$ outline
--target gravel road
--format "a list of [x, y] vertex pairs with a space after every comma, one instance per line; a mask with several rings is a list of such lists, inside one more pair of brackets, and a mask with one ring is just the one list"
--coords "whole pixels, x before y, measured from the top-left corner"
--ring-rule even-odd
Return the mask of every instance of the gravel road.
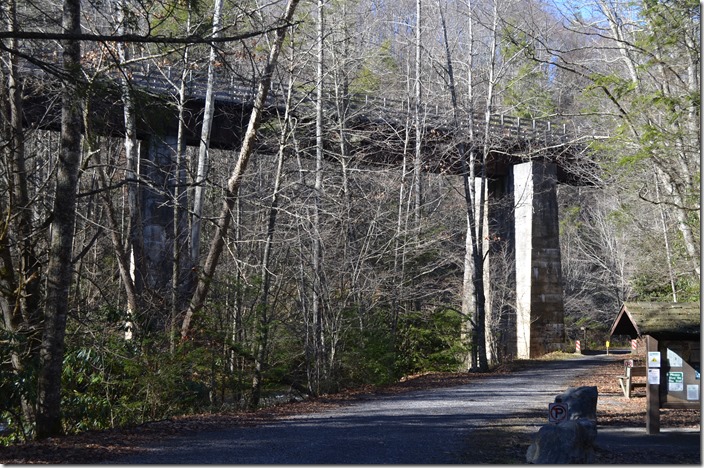
[[227, 430], [206, 432], [165, 440], [160, 444], [147, 447], [141, 453], [107, 461], [112, 464], [152, 463], [221, 464], [440, 464], [471, 463], [472, 440], [469, 436], [473, 429], [499, 424], [502, 419], [547, 413], [547, 408], [556, 395], [564, 391], [569, 381], [590, 368], [605, 363], [603, 356], [596, 355], [563, 361], [545, 361], [535, 368], [517, 371], [510, 374], [486, 376], [470, 384], [456, 387], [418, 391], [392, 396], [375, 396], [333, 410], [293, 416], [252, 427], [235, 427]]

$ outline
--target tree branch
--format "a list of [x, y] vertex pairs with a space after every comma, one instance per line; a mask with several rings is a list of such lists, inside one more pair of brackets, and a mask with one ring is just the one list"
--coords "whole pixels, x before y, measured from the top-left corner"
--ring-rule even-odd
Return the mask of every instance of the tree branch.
[[265, 29], [253, 31], [237, 35], [217, 37], [205, 37], [200, 35], [176, 36], [145, 36], [133, 34], [114, 35], [92, 34], [83, 33], [79, 34], [75, 34], [27, 31], [0, 31], [0, 40], [5, 39], [23, 39], [54, 40], [61, 41], [66, 40], [83, 41], [106, 42], [145, 43], [168, 44], [211, 44], [238, 41], [258, 36], [294, 25], [295, 23], [288, 22]]

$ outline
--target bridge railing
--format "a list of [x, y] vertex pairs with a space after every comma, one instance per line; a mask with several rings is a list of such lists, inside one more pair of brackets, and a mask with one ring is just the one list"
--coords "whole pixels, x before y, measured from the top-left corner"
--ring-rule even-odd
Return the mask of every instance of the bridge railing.
[[[503, 138], [529, 140], [540, 140], [545, 143], [559, 144], [568, 142], [572, 135], [568, 131], [566, 123], [556, 122], [546, 119], [531, 119], [498, 113], [489, 115], [489, 132], [492, 138]], [[361, 95], [351, 97], [351, 106], [356, 112], [373, 111], [377, 113], [379, 118], [399, 120], [401, 115], [405, 117], [413, 112], [413, 103], [406, 100], [400, 100]], [[444, 106], [437, 104], [424, 104], [421, 110], [422, 118], [427, 122], [440, 127], [449, 127], [453, 124], [451, 119], [452, 111], [449, 106]], [[486, 121], [486, 113], [473, 112], [471, 120], [476, 138], [483, 138]], [[469, 127], [469, 115], [460, 111], [458, 118], [459, 125], [465, 129]], [[389, 117], [389, 113], [401, 113], [395, 116]]]
[[[525, 119], [498, 113], [490, 115], [489, 126], [491, 137], [516, 140], [533, 141], [551, 145], [567, 143], [570, 138], [566, 124], [553, 122], [546, 119]], [[399, 123], [408, 119], [414, 105], [410, 101], [377, 96], [356, 94], [349, 97], [349, 105], [348, 112], [352, 115], [362, 115], [369, 120], [374, 120]], [[141, 66], [129, 69], [129, 75], [132, 85], [158, 95], [176, 95], [181, 81], [181, 67], [158, 67]], [[245, 104], [252, 103], [256, 94], [256, 84], [216, 72], [214, 97], [217, 101]], [[423, 105], [422, 112], [426, 122], [439, 128], [450, 128], [452, 124], [450, 107], [436, 103]], [[207, 91], [207, 76], [205, 70], [189, 70], [185, 75], [186, 93], [191, 98], [204, 99]], [[471, 120], [475, 135], [481, 140], [486, 122], [486, 115], [482, 113], [473, 113]], [[281, 87], [275, 83], [272, 87], [267, 100], [267, 106], [283, 106], [283, 97], [277, 93]], [[313, 103], [314, 96], [311, 92], [300, 91], [296, 93], [296, 100], [305, 103]], [[44, 74], [43, 70], [28, 63], [23, 72], [31, 74]], [[468, 128], [470, 118], [466, 114], [458, 119], [463, 128]], [[119, 69], [106, 74], [109, 78], [118, 79], [123, 76]]]
[[[565, 123], [556, 123], [547, 119], [529, 119], [499, 113], [490, 115], [489, 123], [490, 132], [493, 137], [526, 140], [539, 140], [545, 144], [555, 144], [566, 143], [570, 137]], [[349, 97], [350, 108], [354, 113], [377, 112], [379, 118], [398, 121], [405, 118], [406, 113], [412, 111], [414, 103], [405, 100], [362, 94], [354, 94]], [[256, 86], [252, 83], [246, 84], [231, 77], [215, 74], [215, 99], [223, 101], [252, 102], [256, 93]], [[180, 78], [180, 70], [176, 68], [166, 68], [151, 72], [147, 66], [147, 71], [132, 74], [135, 80], [141, 80], [152, 89], [160, 89], [173, 92], [173, 85], [168, 82], [175, 82], [174, 78]], [[189, 97], [205, 98], [207, 86], [207, 76], [205, 71], [196, 71], [190, 70], [186, 80]], [[423, 114], [433, 124], [450, 126], [451, 107], [436, 103], [423, 106]], [[486, 116], [482, 113], [473, 113], [472, 122], [476, 135], [483, 135]], [[283, 102], [283, 96], [277, 95], [280, 85], [276, 82], [271, 88], [266, 104], [274, 106]], [[314, 98], [311, 90], [310, 94], [303, 91], [295, 93], [297, 100], [304, 102], [312, 103]], [[466, 115], [460, 122], [466, 129], [469, 120]]]
[[[174, 94], [180, 85], [181, 71], [167, 66], [167, 68], [155, 71], [134, 71], [131, 76], [133, 85], [148, 89], [151, 93], [155, 91], [165, 93]], [[214, 90], [214, 98], [219, 101], [246, 103], [253, 103], [256, 93], [256, 87], [234, 79], [221, 77], [216, 75]], [[207, 91], [207, 75], [204, 71], [189, 70], [185, 75], [186, 93], [190, 98], [204, 99]], [[270, 93], [266, 104], [273, 105], [276, 101], [276, 97]]]

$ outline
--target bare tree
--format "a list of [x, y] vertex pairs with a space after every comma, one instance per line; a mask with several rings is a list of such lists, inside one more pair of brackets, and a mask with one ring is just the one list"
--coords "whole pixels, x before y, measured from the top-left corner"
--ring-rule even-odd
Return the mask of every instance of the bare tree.
[[[199, 149], [193, 201], [193, 210], [191, 226], [191, 264], [198, 265], [200, 257], [200, 250], [201, 226], [205, 193], [206, 180], [208, 169], [208, 152], [210, 148], [210, 139], [214, 109], [215, 64], [217, 56], [217, 50], [215, 44], [210, 47], [207, 76], [207, 84]], [[221, 28], [223, 0], [215, 0], [213, 14], [213, 25], [212, 38], [217, 39], [221, 34]]]
[[[415, 149], [413, 161], [413, 182], [412, 186], [414, 201], [414, 229], [418, 230], [420, 226], [422, 201], [422, 146], [424, 129], [423, 126], [423, 103], [422, 98], [423, 94], [422, 71], [422, 35], [423, 31], [422, 0], [416, 0], [415, 50], [415, 69], [413, 89], [414, 93], [414, 108], [413, 119], [415, 142]], [[416, 237], [420, 233], [416, 231]]]
[[[65, 73], [74, 79], [72, 83], [65, 83], [62, 90], [61, 153], [57, 169], [57, 180], [54, 203], [49, 260], [47, 271], [47, 287], [38, 381], [36, 432], [38, 439], [60, 435], [63, 431], [61, 420], [61, 377], [64, 349], [64, 340], [68, 310], [68, 297], [72, 276], [72, 247], [76, 214], [75, 210], [81, 151], [81, 108], [74, 85], [80, 82], [81, 54], [80, 41], [73, 39], [68, 39], [63, 42], [62, 66]], [[63, 6], [62, 28], [67, 34], [79, 36], [81, 32], [80, 0], [65, 0]]]
[[[41, 320], [41, 266], [31, 238], [36, 234], [28, 184], [28, 172], [25, 159], [25, 133], [23, 128], [22, 87], [20, 80], [17, 55], [10, 53], [4, 55], [0, 73], [0, 95], [5, 96], [4, 103], [0, 111], [4, 125], [1, 130], [5, 144], [0, 150], [6, 156], [9, 187], [7, 199], [0, 204], [4, 218], [0, 225], [0, 255], [3, 267], [0, 276], [0, 309], [2, 309], [3, 329], [10, 333], [13, 349], [10, 356], [12, 367], [18, 375], [25, 371], [26, 362], [36, 359], [39, 346], [39, 327]], [[4, 7], [8, 31], [16, 31], [18, 27], [16, 1], [10, 0]], [[21, 395], [22, 413], [26, 422], [33, 422], [34, 410], [26, 395]], [[18, 40], [10, 38], [7, 45], [10, 50], [18, 50]], [[18, 252], [17, 261], [13, 259], [13, 243]], [[26, 343], [26, 350], [19, 349], [20, 342]]]
[[[128, 316], [133, 319], [126, 325], [128, 337], [132, 335], [132, 329], [140, 323], [139, 318], [143, 312], [140, 295], [144, 282], [144, 251], [143, 228], [139, 196], [139, 149], [137, 137], [137, 121], [134, 97], [134, 92], [130, 83], [129, 73], [126, 67], [131, 59], [128, 45], [120, 41], [117, 45], [119, 66], [123, 71], [121, 79], [123, 107], [123, 114], [125, 133], [124, 144], [126, 164], [125, 176], [127, 184], [127, 208], [129, 212], [129, 252], [121, 252], [122, 245], [115, 245], [118, 261], [128, 261], [132, 259], [132, 268], [127, 267], [126, 271], [134, 272], [123, 277], [123, 283], [127, 291], [128, 301]], [[118, 33], [123, 35], [131, 32], [129, 26], [133, 21], [129, 2], [125, 0], [120, 0], [118, 4]], [[125, 265], [121, 265], [121, 270], [125, 271]]]
[[[600, 148], [620, 163], [625, 170], [637, 169], [642, 164], [653, 169], [662, 183], [661, 202], [676, 215], [677, 224], [693, 275], [700, 278], [698, 233], [699, 207], [699, 188], [692, 178], [699, 165], [700, 134], [696, 129], [700, 107], [689, 98], [699, 85], [699, 75], [696, 69], [700, 61], [699, 44], [699, 5], [683, 3], [671, 9], [659, 3], [599, 2], [592, 8], [582, 11], [575, 6], [566, 6], [564, 10], [564, 30], [572, 42], [552, 44], [537, 36], [531, 36], [547, 54], [543, 57], [532, 56], [534, 60], [557, 67], [561, 72], [578, 78], [588, 90], [589, 102], [582, 105], [587, 116], [595, 109], [603, 109], [592, 122], [603, 133], [610, 136], [607, 146], [602, 141]], [[582, 51], [585, 44], [589, 44], [592, 52], [587, 58]]]
[[316, 143], [315, 174], [311, 229], [311, 249], [312, 287], [311, 312], [313, 328], [313, 335], [312, 344], [313, 348], [312, 389], [315, 394], [319, 394], [326, 379], [326, 360], [323, 319], [324, 309], [322, 296], [323, 292], [323, 248], [321, 232], [321, 201], [323, 190], [324, 133], [323, 110], [324, 103], [325, 49], [324, 39], [325, 35], [325, 0], [318, 0], [317, 5], [316, 37], [317, 57], [316, 61], [315, 134]]
[[[481, 237], [476, 236], [485, 230], [476, 224], [483, 224], [483, 218], [478, 218], [475, 210], [477, 206], [474, 202], [476, 194], [475, 163], [475, 154], [472, 146], [475, 138], [474, 127], [472, 120], [473, 110], [472, 102], [473, 98], [473, 22], [471, 12], [471, 2], [467, 3], [469, 44], [468, 49], [468, 83], [469, 123], [467, 127], [470, 149], [466, 148], [462, 138], [461, 132], [464, 127], [461, 123], [459, 115], [459, 106], [455, 80], [453, 63], [448, 36], [444, 9], [439, 0], [437, 3], [445, 47], [445, 67], [452, 108], [452, 121], [458, 141], [457, 145], [461, 164], [464, 193], [467, 215], [466, 214], [467, 228], [465, 234], [464, 276], [462, 292], [462, 303], [463, 329], [469, 324], [469, 346], [469, 353], [466, 362], [467, 369], [475, 369], [479, 359], [479, 353], [481, 348], [478, 344], [480, 327], [484, 327], [484, 323], [478, 322], [477, 309], [485, 306], [481, 297], [483, 293], [482, 255], [479, 247], [482, 243]], [[469, 151], [469, 161], [467, 156]]]
[[292, 125], [291, 111], [294, 75], [290, 72], [288, 85], [286, 89], [286, 101], [284, 114], [281, 118], [281, 128], [277, 158], [276, 170], [267, 219], [265, 241], [261, 258], [261, 289], [258, 306], [258, 316], [256, 322], [256, 347], [254, 369], [252, 383], [252, 395], [250, 401], [250, 408], [256, 408], [260, 402], [263, 379], [263, 370], [266, 364], [271, 329], [273, 320], [271, 306], [272, 273], [271, 268], [274, 238], [280, 206], [281, 188], [283, 175], [284, 163], [288, 149], [290, 134], [293, 130]]
[[284, 13], [278, 22], [278, 27], [275, 40], [270, 51], [265, 69], [260, 80], [251, 116], [238, 158], [228, 181], [215, 233], [198, 282], [196, 289], [182, 323], [181, 334], [182, 338], [186, 338], [190, 330], [190, 323], [194, 313], [202, 309], [222, 251], [225, 239], [232, 217], [232, 213], [245, 172], [254, 147], [255, 140], [275, 66], [286, 34], [286, 30], [294, 13], [299, 0], [289, 0]]

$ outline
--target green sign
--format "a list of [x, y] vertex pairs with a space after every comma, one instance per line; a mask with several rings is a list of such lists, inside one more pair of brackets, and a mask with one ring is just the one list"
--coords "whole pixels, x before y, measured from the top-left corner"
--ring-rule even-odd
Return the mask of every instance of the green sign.
[[683, 381], [683, 372], [668, 372], [668, 383], [682, 383]]

